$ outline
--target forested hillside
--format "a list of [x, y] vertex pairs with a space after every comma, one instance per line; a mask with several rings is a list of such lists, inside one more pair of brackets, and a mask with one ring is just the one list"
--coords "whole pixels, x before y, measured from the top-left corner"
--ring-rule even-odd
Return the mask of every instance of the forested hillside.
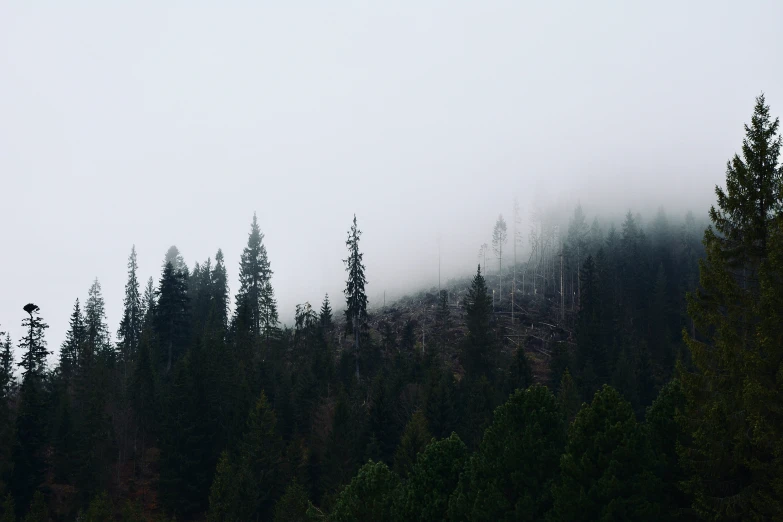
[[701, 208], [683, 215], [640, 215], [630, 209], [620, 223], [585, 214], [581, 206], [553, 219], [537, 214], [530, 229], [522, 231], [519, 207], [507, 222], [502, 215], [464, 277], [369, 310], [359, 219], [347, 224], [345, 295], [318, 296], [296, 307], [294, 324], [284, 327], [279, 320], [273, 275], [261, 225], [254, 214], [238, 270], [240, 285], [231, 295], [223, 253], [189, 266], [174, 245], [165, 254], [159, 275], [141, 281], [133, 247], [128, 259], [123, 318], [116, 327], [107, 324], [100, 282], [95, 280], [83, 301], [75, 298], [66, 339], [59, 348], [47, 345], [45, 316], [70, 312], [47, 309], [46, 303], [18, 303], [25, 334], [19, 341], [2, 334], [0, 370], [0, 521], [119, 520], [297, 521], [500, 520], [783, 520], [783, 179], [778, 122], [760, 96], [739, 153], [727, 163], [726, 185], [716, 189], [717, 202], [707, 216]]

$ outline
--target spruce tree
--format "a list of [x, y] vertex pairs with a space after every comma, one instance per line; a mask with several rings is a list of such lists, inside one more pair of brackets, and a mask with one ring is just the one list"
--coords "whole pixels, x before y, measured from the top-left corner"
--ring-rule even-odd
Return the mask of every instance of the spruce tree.
[[[14, 429], [11, 407], [11, 402], [15, 387], [15, 382], [13, 352], [10, 337], [6, 334], [5, 342], [0, 342], [0, 496], [7, 492], [7, 485], [10, 479], [13, 467]], [[0, 332], [1, 340], [4, 332]]]
[[182, 272], [177, 272], [171, 262], [166, 262], [156, 293], [157, 299], [155, 306], [155, 321], [159, 344], [162, 350], [162, 354], [165, 358], [165, 372], [169, 373], [173, 365], [184, 353], [186, 343], [188, 339], [188, 308], [187, 281]]
[[70, 381], [77, 367], [79, 360], [79, 353], [84, 341], [84, 319], [81, 312], [78, 298], [77, 297], [69, 322], [69, 328], [66, 334], [66, 338], [61, 347], [59, 357], [59, 367], [62, 374], [66, 381]]
[[462, 363], [468, 376], [472, 378], [478, 378], [483, 375], [489, 377], [493, 374], [495, 362], [494, 343], [490, 324], [492, 311], [491, 298], [488, 293], [485, 280], [481, 273], [481, 267], [479, 266], [464, 302], [468, 332], [464, 345]]
[[212, 298], [218, 319], [223, 328], [224, 333], [228, 326], [229, 291], [228, 282], [228, 277], [222, 250], [218, 249], [215, 258], [215, 264], [211, 274], [212, 294]]
[[533, 386], [525, 390], [518, 390], [511, 395], [506, 403], [495, 410], [493, 422], [486, 430], [478, 450], [470, 459], [449, 502], [449, 520], [482, 521], [541, 520], [552, 505], [552, 486], [557, 476], [557, 466], [565, 445], [565, 431], [563, 427], [563, 418], [555, 398], [546, 387]]
[[660, 503], [660, 483], [654, 474], [655, 466], [654, 456], [643, 428], [637, 423], [632, 406], [611, 387], [606, 385], [594, 395], [592, 403], [583, 407], [568, 430], [568, 440], [564, 454], [560, 459], [560, 480], [553, 489], [554, 506], [549, 519], [553, 521], [636, 520], [659, 521], [665, 516]]
[[109, 330], [106, 319], [105, 310], [105, 302], [102, 295], [101, 286], [97, 278], [93, 282], [88, 292], [88, 298], [85, 304], [84, 320], [85, 332], [85, 341], [89, 349], [98, 359], [104, 363], [109, 364], [113, 363], [115, 354], [110, 339]]
[[392, 521], [392, 506], [396, 489], [399, 485], [399, 477], [382, 462], [374, 462], [370, 460], [366, 465], [362, 466], [350, 483], [340, 493], [335, 501], [335, 505], [329, 517], [329, 521], [340, 522], [364, 521], [387, 522]]
[[117, 334], [119, 350], [125, 373], [129, 371], [128, 365], [135, 358], [140, 340], [143, 321], [141, 296], [137, 276], [137, 256], [134, 244], [128, 262], [128, 279], [125, 286], [124, 307], [123, 314]]
[[331, 305], [330, 305], [328, 293], [327, 293], [324, 298], [320, 311], [319, 318], [321, 326], [325, 329], [331, 328], [333, 322]]
[[145, 286], [144, 293], [142, 300], [142, 305], [143, 323], [144, 327], [152, 326], [154, 322], [156, 303], [156, 293], [154, 285], [154, 280], [150, 276]]
[[428, 429], [426, 417], [421, 410], [416, 410], [408, 423], [405, 427], [400, 442], [394, 455], [394, 471], [402, 477], [407, 477], [409, 473], [413, 468], [419, 453], [423, 451], [431, 441], [432, 437]]
[[17, 414], [13, 472], [11, 482], [12, 494], [19, 508], [23, 509], [28, 506], [35, 492], [43, 485], [46, 462], [44, 451], [47, 433], [45, 383], [46, 358], [49, 353], [46, 349], [44, 330], [49, 327], [38, 314], [39, 307], [31, 303], [23, 307], [29, 317], [25, 318], [22, 324], [27, 333], [19, 342], [19, 348], [23, 351], [22, 360], [17, 364], [23, 368], [18, 410]]
[[363, 254], [359, 249], [359, 243], [362, 231], [358, 229], [356, 215], [354, 214], [353, 223], [348, 233], [346, 244], [350, 255], [344, 261], [348, 275], [344, 292], [346, 299], [346, 308], [345, 312], [347, 333], [353, 333], [355, 338], [354, 345], [356, 364], [356, 377], [359, 378], [359, 354], [360, 330], [365, 324], [367, 317], [367, 297], [364, 289], [367, 283], [363, 261]]
[[498, 289], [498, 303], [502, 302], [503, 291], [502, 286], [502, 261], [503, 249], [507, 240], [507, 225], [501, 213], [498, 218], [494, 227], [492, 239], [493, 250], [498, 259], [499, 264], [498, 273], [499, 278]]
[[778, 253], [781, 243], [781, 216], [783, 167], [778, 166], [781, 147], [778, 118], [772, 120], [763, 95], [757, 98], [750, 126], [746, 124], [741, 156], [735, 155], [727, 165], [725, 190], [716, 186], [717, 206], [710, 209], [711, 226], [703, 234], [707, 257], [699, 262], [700, 288], [688, 297], [688, 313], [694, 323], [696, 336], [683, 332], [694, 368], [691, 372], [681, 365], [679, 373], [687, 403], [680, 418], [692, 435], [692, 442], [681, 449], [680, 456], [690, 475], [687, 491], [695, 496], [694, 506], [701, 517], [712, 520], [773, 519], [783, 517], [783, 483], [779, 480], [783, 473], [783, 417], [781, 413], [780, 377], [782, 359], [780, 320], [783, 309], [780, 292], [783, 267]]
[[237, 311], [241, 307], [245, 307], [249, 316], [251, 333], [259, 337], [263, 337], [270, 341], [266, 334], [271, 334], [271, 328], [277, 325], [277, 315], [270, 283], [272, 273], [266, 249], [263, 243], [264, 236], [261, 232], [258, 223], [256, 214], [254, 213], [247, 245], [244, 249], [240, 261], [240, 271], [239, 275], [240, 287], [236, 297]]

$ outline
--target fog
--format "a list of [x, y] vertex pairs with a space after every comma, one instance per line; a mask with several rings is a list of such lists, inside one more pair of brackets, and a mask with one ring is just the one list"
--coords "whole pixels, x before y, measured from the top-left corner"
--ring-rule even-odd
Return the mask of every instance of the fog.
[[231, 3], [137, 2], [122, 6], [112, 2], [22, 2], [0, 2], [0, 328], [20, 339], [24, 303], [36, 302], [49, 326], [49, 349], [60, 347], [74, 299], [84, 300], [94, 277], [102, 284], [112, 336], [120, 320], [128, 254], [137, 245], [140, 279], [158, 278], [166, 248], [175, 243], [190, 267], [223, 249], [235, 294], [239, 259], [255, 210], [265, 237], [282, 321], [290, 321], [296, 302], [318, 305], [327, 291], [338, 309], [343, 302], [345, 238], [355, 212], [360, 226], [372, 307], [384, 295], [437, 283], [439, 250], [442, 280], [474, 270], [479, 244], [489, 241], [499, 212], [510, 222], [515, 196], [526, 221], [535, 207], [571, 210], [578, 200], [588, 215], [649, 211], [663, 204], [672, 216], [690, 209], [703, 216], [724, 176], [726, 161], [738, 150], [757, 95], [765, 91], [774, 116], [783, 114], [783, 71], [781, 67], [783, 2], [655, 2], [644, 6], [623, 2], [558, 3], [508, 2]]

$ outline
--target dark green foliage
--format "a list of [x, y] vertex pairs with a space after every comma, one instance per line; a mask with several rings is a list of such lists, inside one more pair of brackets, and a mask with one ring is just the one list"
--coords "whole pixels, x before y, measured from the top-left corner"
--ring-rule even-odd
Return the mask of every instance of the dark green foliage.
[[16, 522], [16, 518], [15, 505], [14, 501], [11, 495], [7, 494], [3, 499], [2, 503], [0, 506], [0, 522]]
[[65, 340], [61, 346], [59, 356], [59, 370], [66, 382], [70, 381], [75, 371], [79, 361], [79, 352], [84, 341], [84, 320], [80, 308], [78, 298], [74, 304], [74, 308], [70, 318], [69, 325]]
[[510, 394], [518, 389], [525, 389], [533, 383], [532, 372], [529, 361], [524, 348], [518, 348], [514, 353], [510, 364], [506, 373], [506, 380], [504, 388], [504, 394]]
[[690, 508], [693, 498], [682, 491], [680, 485], [686, 478], [685, 472], [680, 463], [677, 453], [677, 447], [689, 444], [688, 435], [681, 424], [677, 422], [677, 416], [684, 412], [685, 400], [681, 384], [678, 380], [674, 379], [663, 387], [655, 400], [647, 410], [645, 420], [645, 427], [655, 461], [655, 472], [661, 483], [662, 500], [672, 518], [678, 520], [688, 520], [694, 518]]
[[400, 489], [399, 494], [394, 497], [393, 511], [395, 520], [414, 520], [419, 521], [446, 520], [449, 498], [456, 487], [461, 473], [468, 458], [468, 449], [456, 434], [452, 433], [448, 438], [431, 442], [419, 456], [407, 480]]
[[566, 369], [561, 379], [557, 397], [559, 406], [568, 424], [570, 424], [574, 419], [581, 406], [581, 402], [580, 395], [575, 382], [571, 376], [570, 372]]
[[345, 312], [347, 333], [353, 333], [355, 328], [361, 326], [367, 317], [367, 297], [365, 291], [365, 287], [367, 283], [364, 272], [363, 255], [359, 249], [359, 242], [362, 232], [358, 228], [355, 214], [346, 242], [349, 252], [348, 258], [344, 261], [348, 275], [344, 292], [346, 299], [346, 308]]
[[137, 276], [137, 259], [134, 245], [130, 254], [128, 264], [128, 278], [125, 289], [124, 306], [123, 314], [117, 334], [120, 356], [124, 366], [126, 374], [129, 370], [128, 366], [135, 357], [140, 343], [143, 319], [141, 298]]
[[659, 501], [660, 485], [653, 472], [655, 468], [654, 457], [642, 426], [638, 424], [630, 404], [611, 387], [605, 385], [595, 395], [591, 404], [583, 406], [568, 430], [568, 441], [565, 452], [560, 461], [560, 479], [554, 490], [554, 506], [550, 520], [592, 521], [597, 520], [660, 520], [663, 514]]
[[430, 442], [432, 438], [427, 426], [427, 420], [423, 413], [418, 409], [413, 415], [404, 430], [398, 447], [394, 455], [394, 471], [403, 478], [406, 477], [413, 467], [416, 461], [417, 455], [423, 451]]
[[85, 513], [79, 518], [80, 522], [104, 522], [113, 519], [113, 506], [106, 492], [102, 492], [91, 501]]
[[494, 375], [495, 363], [495, 345], [490, 324], [492, 309], [492, 302], [479, 266], [468, 293], [465, 299], [464, 306], [467, 314], [466, 321], [468, 329], [468, 334], [464, 344], [462, 359], [462, 364], [468, 376], [473, 379], [477, 379], [483, 375], [490, 378]]
[[359, 469], [357, 474], [345, 488], [338, 495], [333, 509], [329, 516], [330, 522], [347, 522], [372, 521], [383, 522], [392, 520], [392, 506], [396, 489], [399, 485], [399, 477], [382, 462], [375, 462], [371, 460]]
[[333, 323], [332, 312], [331, 306], [329, 300], [328, 294], [325, 295], [320, 311], [319, 319], [321, 326], [325, 329], [331, 328]]
[[184, 354], [189, 335], [188, 327], [189, 319], [189, 299], [187, 293], [187, 271], [177, 271], [171, 262], [167, 262], [164, 267], [156, 294], [157, 298], [155, 305], [155, 327], [160, 350], [160, 362], [165, 369], [165, 373], [169, 373], [175, 362], [181, 358]]
[[549, 390], [540, 386], [533, 386], [524, 391], [518, 389], [506, 403], [495, 411], [493, 422], [485, 433], [478, 451], [472, 455], [451, 498], [449, 505], [449, 520], [540, 520], [552, 505], [552, 485], [557, 476], [557, 466], [565, 444], [565, 431], [563, 427], [563, 418], [556, 400]]
[[687, 491], [694, 495], [694, 509], [706, 520], [779, 519], [783, 514], [783, 444], [783, 424], [781, 386], [783, 379], [780, 319], [783, 308], [781, 285], [783, 243], [781, 239], [782, 167], [778, 167], [781, 144], [778, 119], [771, 120], [763, 95], [757, 98], [751, 125], [746, 125], [741, 158], [737, 155], [727, 164], [726, 190], [716, 186], [717, 206], [710, 209], [712, 225], [703, 235], [707, 258], [699, 263], [700, 288], [688, 297], [688, 312], [693, 322], [691, 332], [684, 334], [693, 368], [680, 364], [679, 376], [687, 400], [680, 419], [692, 436], [691, 442], [681, 448], [680, 457], [688, 473]]
[[280, 494], [279, 472], [282, 452], [281, 441], [276, 429], [276, 417], [267, 400], [263, 393], [251, 410], [246, 429], [241, 441], [235, 450], [223, 454], [219, 460], [209, 496], [208, 521], [240, 521], [271, 518], [273, 504]]
[[38, 490], [34, 495], [29, 509], [22, 522], [49, 522], [49, 511], [43, 494]]
[[305, 522], [314, 518], [309, 516], [308, 513], [312, 506], [304, 489], [295, 479], [288, 486], [280, 499], [275, 506], [274, 513], [274, 522]]
[[48, 327], [38, 315], [38, 307], [29, 303], [25, 308], [29, 315], [22, 323], [27, 335], [18, 343], [23, 352], [22, 359], [18, 365], [23, 368], [23, 377], [19, 394], [19, 403], [16, 418], [16, 432], [14, 440], [12, 477], [10, 483], [11, 492], [16, 502], [17, 509], [24, 509], [32, 500], [33, 496], [42, 485], [46, 468], [46, 459], [44, 453], [46, 441], [46, 416], [45, 359], [48, 354], [44, 337], [44, 330]]
[[454, 379], [449, 371], [437, 368], [431, 372], [425, 392], [425, 407], [429, 428], [433, 435], [437, 438], [443, 438], [458, 428], [458, 415], [456, 401], [456, 392]]

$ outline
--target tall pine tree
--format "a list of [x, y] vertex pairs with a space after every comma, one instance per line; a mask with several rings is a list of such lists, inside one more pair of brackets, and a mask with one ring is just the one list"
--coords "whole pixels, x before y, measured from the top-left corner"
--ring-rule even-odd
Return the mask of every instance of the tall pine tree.
[[359, 243], [362, 232], [358, 229], [356, 215], [354, 215], [353, 223], [349, 231], [346, 243], [350, 254], [344, 261], [348, 275], [344, 292], [346, 299], [346, 308], [345, 312], [346, 322], [346, 332], [354, 334], [354, 346], [356, 362], [356, 375], [358, 380], [360, 374], [359, 365], [360, 330], [365, 324], [367, 317], [367, 297], [365, 291], [365, 287], [367, 283], [363, 261], [363, 254], [359, 249]]

